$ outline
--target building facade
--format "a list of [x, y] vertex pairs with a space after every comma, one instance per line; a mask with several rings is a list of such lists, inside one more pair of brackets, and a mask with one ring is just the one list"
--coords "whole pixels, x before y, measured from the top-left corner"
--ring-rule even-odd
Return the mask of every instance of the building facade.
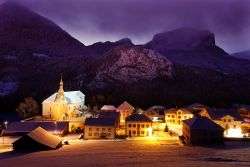
[[120, 128], [125, 128], [125, 122], [127, 117], [134, 113], [135, 109], [132, 105], [125, 101], [126, 102], [124, 102], [117, 108], [117, 112], [121, 113], [120, 114]]
[[60, 83], [60, 84], [58, 92], [55, 93], [46, 99], [42, 102], [42, 116], [47, 119], [49, 119], [55, 121], [68, 121], [70, 124], [70, 131], [73, 129], [78, 127], [82, 125], [85, 118], [82, 111], [86, 109], [85, 102], [85, 95], [80, 91], [72, 91], [64, 92], [63, 83], [62, 77]]
[[206, 117], [210, 119], [221, 126], [224, 130], [224, 135], [227, 136], [232, 134], [229, 134], [232, 130], [236, 132], [236, 131], [240, 131], [236, 133], [241, 133], [241, 129], [242, 119], [238, 112], [236, 110], [228, 109], [209, 109], [211, 110], [204, 111], [200, 113], [201, 116]]
[[88, 118], [85, 120], [84, 135], [84, 139], [114, 139], [116, 135], [116, 123], [115, 119], [109, 118]]
[[146, 116], [142, 114], [138, 114], [136, 113], [131, 115], [126, 118], [126, 135], [129, 137], [143, 137], [152, 136], [152, 121]]
[[173, 109], [166, 110], [165, 113], [165, 119], [167, 126], [169, 130], [174, 132], [178, 134], [178, 135], [182, 135], [182, 127], [183, 123], [182, 121], [192, 118], [193, 116], [192, 112], [190, 110], [183, 108], [177, 109], [179, 108], [171, 108]]

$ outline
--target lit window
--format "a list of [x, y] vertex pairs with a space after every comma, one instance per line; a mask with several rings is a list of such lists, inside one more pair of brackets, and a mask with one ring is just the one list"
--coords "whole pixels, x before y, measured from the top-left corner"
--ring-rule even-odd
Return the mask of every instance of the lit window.
[[149, 128], [149, 125], [147, 123], [146, 127]]
[[144, 131], [141, 131], [141, 134], [144, 134]]

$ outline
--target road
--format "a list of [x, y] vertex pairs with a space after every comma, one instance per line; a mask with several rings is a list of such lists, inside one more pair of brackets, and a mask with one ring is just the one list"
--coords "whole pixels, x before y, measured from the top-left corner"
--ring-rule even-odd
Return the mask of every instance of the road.
[[109, 141], [95, 141], [91, 140], [87, 141], [79, 141], [75, 140], [71, 145], [67, 145], [58, 150], [46, 151], [24, 154], [18, 154], [8, 153], [0, 154], [0, 166], [3, 167], [46, 167], [121, 167], [151, 167], [180, 166], [190, 166], [194, 167], [196, 166], [215, 167], [223, 167], [230, 166], [228, 167], [241, 166], [249, 166], [250, 162], [250, 144], [241, 145], [232, 145], [219, 148], [192, 147], [182, 146], [175, 142], [152, 140], [141, 140]]

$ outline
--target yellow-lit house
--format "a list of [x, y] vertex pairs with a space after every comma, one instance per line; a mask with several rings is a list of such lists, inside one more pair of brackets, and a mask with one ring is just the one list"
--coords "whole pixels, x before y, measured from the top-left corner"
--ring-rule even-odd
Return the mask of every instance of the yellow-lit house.
[[178, 134], [178, 135], [182, 135], [182, 130], [183, 122], [181, 121], [189, 119], [193, 117], [193, 115], [191, 111], [185, 108], [172, 108], [165, 111], [165, 119], [167, 126], [169, 130], [174, 132]]
[[165, 107], [163, 106], [153, 106], [149, 108], [142, 114], [144, 114], [152, 120], [152, 126], [154, 131], [164, 131], [166, 126], [165, 119], [164, 110], [165, 112]]
[[87, 118], [85, 122], [84, 133], [84, 139], [111, 139], [115, 138], [116, 134], [116, 120], [112, 118]]
[[82, 113], [82, 110], [86, 107], [85, 104], [85, 95], [80, 91], [71, 91], [65, 92], [64, 93], [62, 77], [60, 82], [59, 91], [55, 93], [46, 99], [42, 102], [42, 114], [44, 118], [50, 119], [56, 121], [68, 121], [73, 124], [75, 124], [71, 126], [79, 126], [76, 124], [82, 124], [83, 122], [84, 117]]
[[126, 101], [124, 102], [117, 108], [117, 112], [121, 113], [120, 114], [120, 127], [123, 128], [125, 127], [125, 122], [126, 118], [134, 112], [135, 108], [130, 104]]
[[209, 110], [201, 112], [200, 115], [208, 118], [212, 120], [216, 123], [220, 125], [225, 131], [224, 132], [224, 136], [227, 137], [238, 137], [239, 135], [242, 136], [241, 131], [241, 127], [242, 119], [240, 115], [236, 110], [230, 109], [209, 109]]
[[152, 136], [152, 123], [151, 119], [146, 116], [143, 114], [134, 113], [126, 118], [126, 135], [130, 137], [141, 137]]

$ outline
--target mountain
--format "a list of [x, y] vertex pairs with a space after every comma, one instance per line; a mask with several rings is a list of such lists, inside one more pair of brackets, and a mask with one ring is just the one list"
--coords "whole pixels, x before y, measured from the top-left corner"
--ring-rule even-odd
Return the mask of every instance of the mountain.
[[151, 50], [136, 46], [121, 46], [110, 50], [101, 58], [102, 64], [98, 67], [95, 78], [93, 80], [90, 84], [90, 86], [93, 90], [93, 87], [103, 87], [111, 85], [125, 85], [133, 83], [138, 83], [146, 81], [150, 81], [156, 78], [162, 77], [167, 79], [172, 77], [173, 73], [173, 65], [169, 60], [158, 53]]
[[250, 60], [250, 50], [246, 50], [248, 51], [238, 52], [231, 55], [235, 57], [238, 58]]
[[86, 102], [91, 105], [109, 103], [118, 104], [125, 100], [130, 101], [139, 106], [143, 107], [147, 107], [151, 105], [166, 105], [170, 106], [183, 105], [198, 102], [212, 105], [238, 103], [250, 103], [250, 90], [249, 81], [250, 61], [236, 58], [231, 56], [215, 44], [215, 38], [213, 33], [205, 30], [198, 30], [190, 28], [182, 28], [158, 34], [155, 35], [151, 41], [144, 45], [134, 45], [130, 39], [125, 38], [115, 42], [98, 42], [89, 46], [85, 46], [71, 36], [61, 28], [51, 21], [22, 6], [15, 3], [6, 3], [0, 6], [0, 107], [4, 110], [9, 110], [14, 111], [18, 103], [25, 97], [32, 96], [40, 102], [58, 89], [58, 83], [62, 72], [66, 90], [80, 90], [86, 94]]
[[4, 53], [18, 51], [16, 52], [25, 51], [31, 51], [34, 53], [42, 54], [52, 56], [73, 56], [77, 54], [81, 54], [85, 46], [71, 36], [61, 28], [51, 21], [46, 18], [39, 15], [25, 7], [22, 6], [14, 2], [6, 2], [0, 6], [0, 46], [1, 50], [0, 51]]
[[250, 67], [250, 62], [236, 58], [231, 56], [222, 49], [215, 44], [215, 39], [214, 34], [206, 30], [199, 30], [191, 28], [181, 28], [175, 30], [162, 33], [156, 34], [151, 41], [146, 44], [145, 43], [145, 47], [156, 51], [167, 57], [170, 60], [177, 64], [187, 66], [191, 66], [209, 69], [214, 70], [227, 74], [244, 74], [249, 73]]

